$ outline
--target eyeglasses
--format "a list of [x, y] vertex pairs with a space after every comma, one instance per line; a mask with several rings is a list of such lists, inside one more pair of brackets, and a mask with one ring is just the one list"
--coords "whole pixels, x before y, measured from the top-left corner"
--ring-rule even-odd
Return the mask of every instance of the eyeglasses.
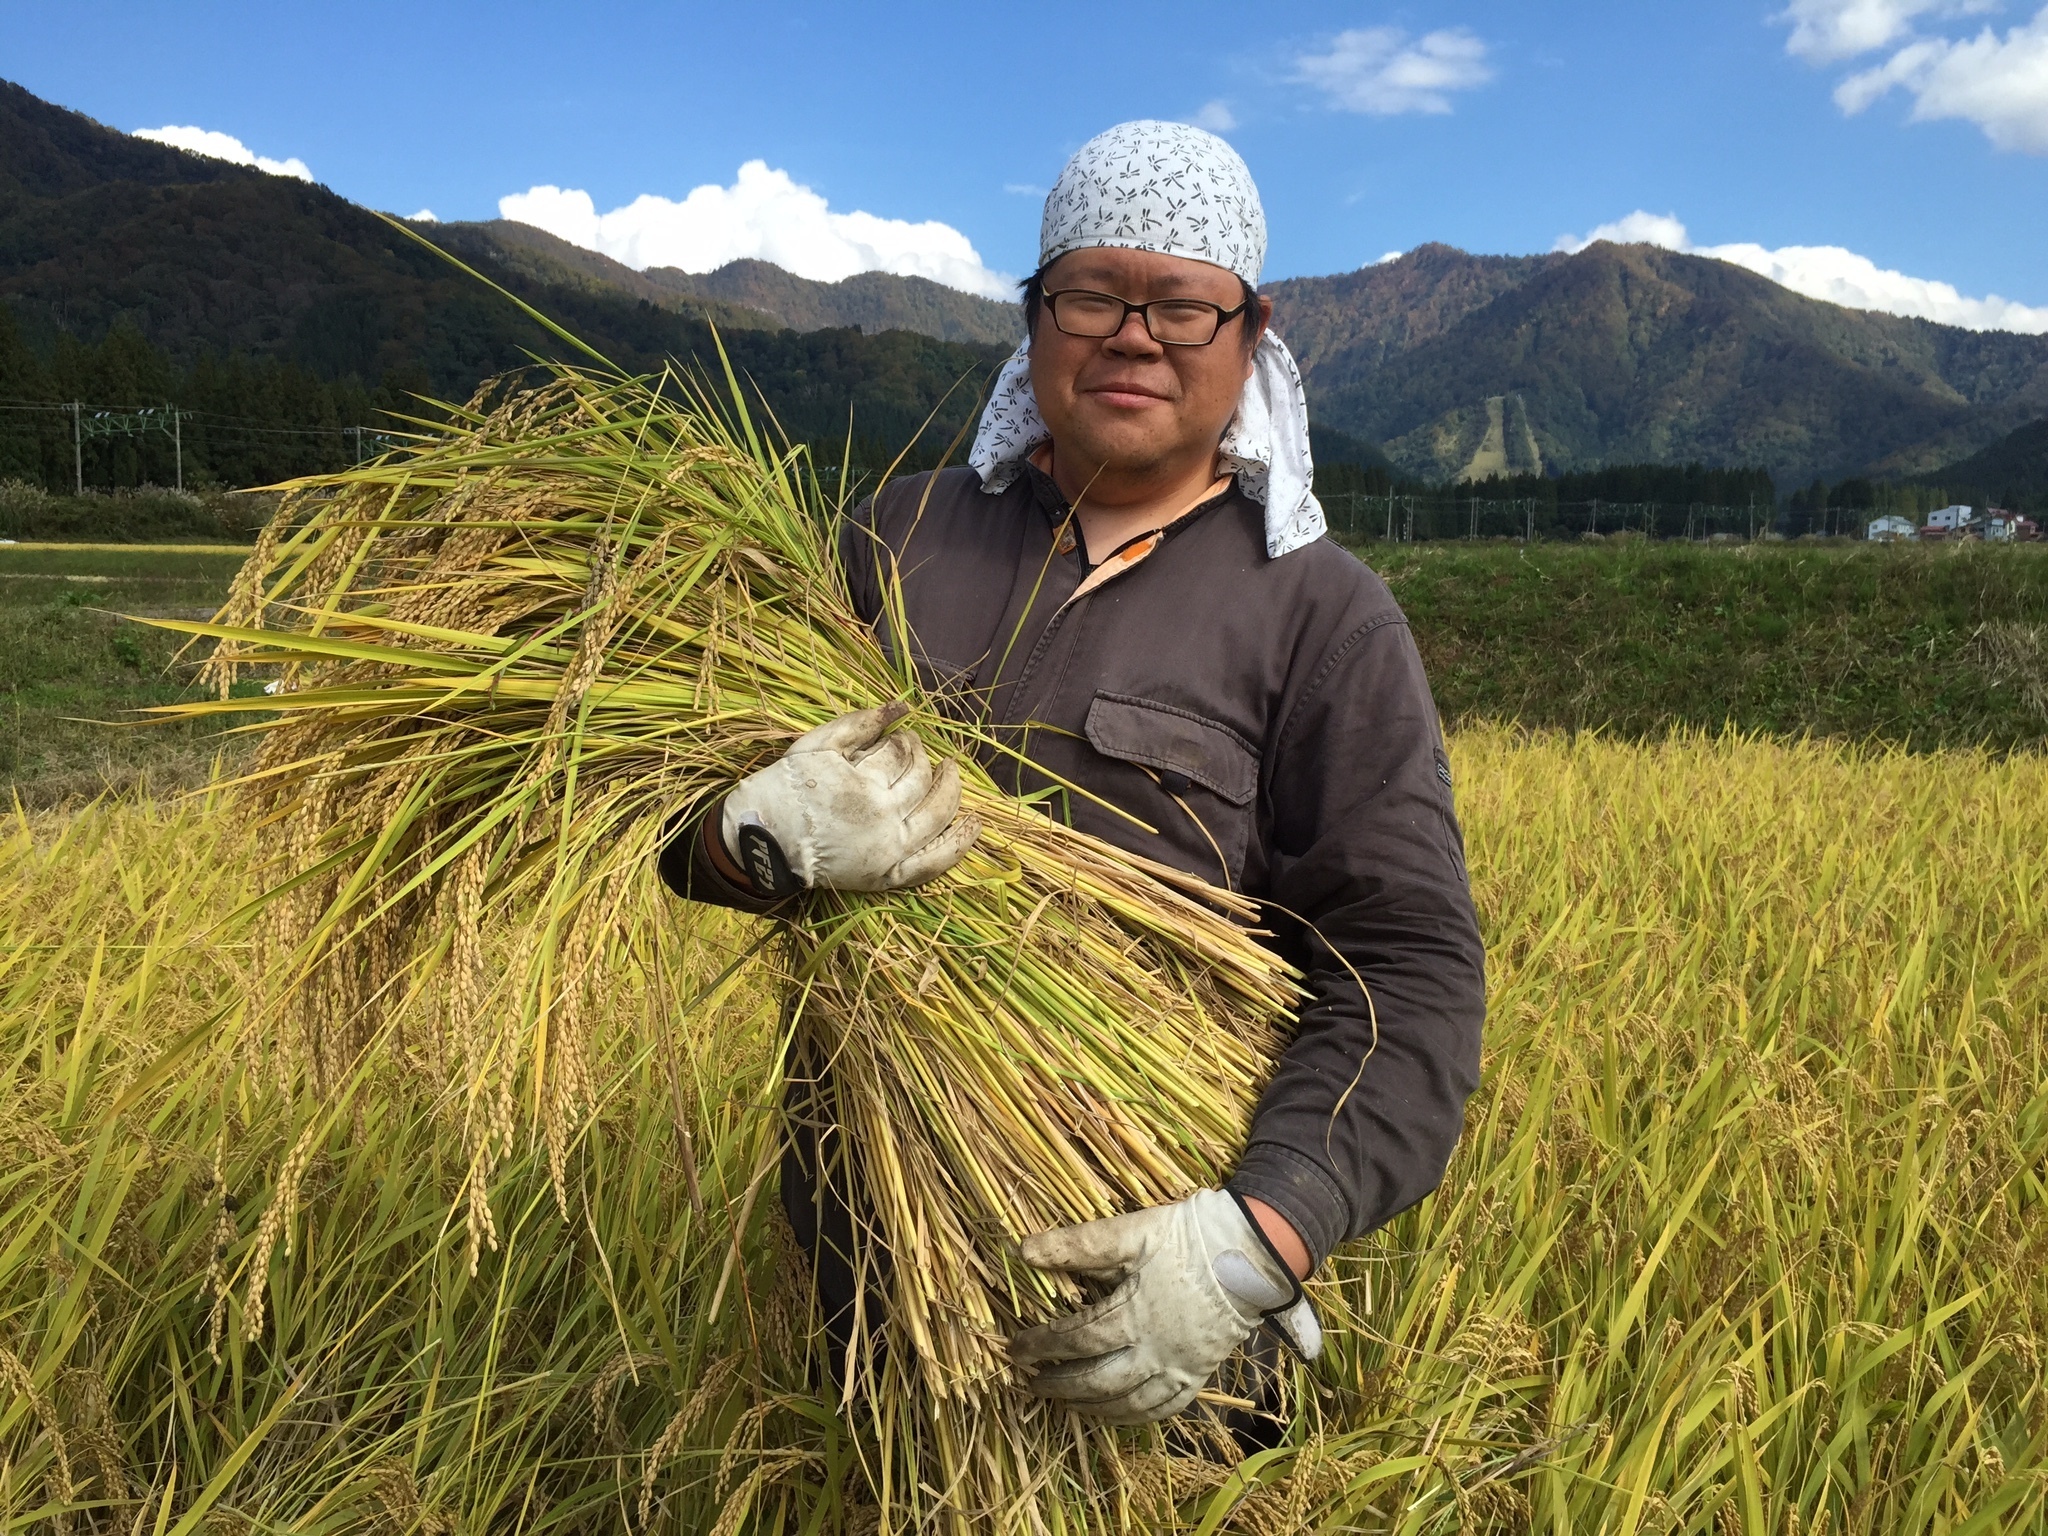
[[1042, 295], [1058, 329], [1071, 336], [1100, 339], [1117, 335], [1130, 314], [1137, 313], [1151, 338], [1164, 346], [1202, 346], [1211, 343], [1224, 323], [1245, 313], [1249, 300], [1227, 310], [1218, 305], [1197, 299], [1170, 298], [1137, 305], [1110, 294], [1086, 290], [1063, 290]]

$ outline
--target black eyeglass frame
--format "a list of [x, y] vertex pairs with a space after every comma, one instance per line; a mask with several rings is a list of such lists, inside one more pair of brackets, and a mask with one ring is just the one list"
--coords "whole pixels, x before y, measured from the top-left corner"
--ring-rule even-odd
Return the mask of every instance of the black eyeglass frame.
[[[1253, 302], [1249, 297], [1230, 310], [1210, 301], [1179, 297], [1134, 303], [1098, 290], [1070, 289], [1042, 293], [1040, 297], [1061, 333], [1083, 339], [1104, 340], [1119, 334], [1131, 313], [1138, 313], [1147, 333], [1155, 343], [1163, 346], [1198, 347], [1213, 344], [1224, 324], [1243, 315]], [[1216, 315], [1216, 327], [1204, 341], [1173, 341], [1160, 337], [1153, 331], [1150, 312], [1154, 306], [1163, 304], [1192, 305], [1211, 310]], [[1058, 300], [1079, 294], [1122, 305], [1122, 312], [1111, 330], [1097, 334], [1070, 331], [1060, 322]]]

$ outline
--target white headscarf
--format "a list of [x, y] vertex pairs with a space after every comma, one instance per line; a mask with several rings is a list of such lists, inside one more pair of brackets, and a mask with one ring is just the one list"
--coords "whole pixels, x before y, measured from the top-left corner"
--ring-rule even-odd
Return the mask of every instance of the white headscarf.
[[[1220, 137], [1184, 124], [1142, 120], [1122, 124], [1090, 140], [1070, 159], [1046, 201], [1041, 228], [1040, 267], [1077, 248], [1112, 247], [1146, 250], [1208, 262], [1257, 285], [1268, 243], [1262, 204], [1243, 159]], [[1252, 372], [1219, 449], [1247, 495], [1265, 505], [1268, 555], [1277, 557], [1321, 537], [1327, 525], [1314, 494], [1306, 404], [1298, 368], [1284, 344], [1269, 328], [1258, 342]], [[968, 459], [990, 494], [1010, 486], [1029, 452], [1050, 438], [1031, 389], [1028, 336], [1001, 368]]]

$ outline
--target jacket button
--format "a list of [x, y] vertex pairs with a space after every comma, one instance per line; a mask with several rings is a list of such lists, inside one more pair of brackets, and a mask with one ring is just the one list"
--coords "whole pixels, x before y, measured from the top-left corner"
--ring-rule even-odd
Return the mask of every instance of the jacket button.
[[1160, 770], [1158, 777], [1158, 781], [1163, 789], [1174, 795], [1183, 794], [1190, 789], [1192, 781], [1186, 774], [1172, 770]]

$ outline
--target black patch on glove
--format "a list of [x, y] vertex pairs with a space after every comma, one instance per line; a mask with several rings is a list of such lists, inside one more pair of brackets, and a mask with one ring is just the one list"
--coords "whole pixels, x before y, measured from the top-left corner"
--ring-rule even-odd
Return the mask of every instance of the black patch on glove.
[[739, 861], [750, 882], [759, 893], [779, 899], [792, 895], [801, 887], [778, 843], [766, 828], [756, 823], [746, 823], [737, 828], [737, 836]]

